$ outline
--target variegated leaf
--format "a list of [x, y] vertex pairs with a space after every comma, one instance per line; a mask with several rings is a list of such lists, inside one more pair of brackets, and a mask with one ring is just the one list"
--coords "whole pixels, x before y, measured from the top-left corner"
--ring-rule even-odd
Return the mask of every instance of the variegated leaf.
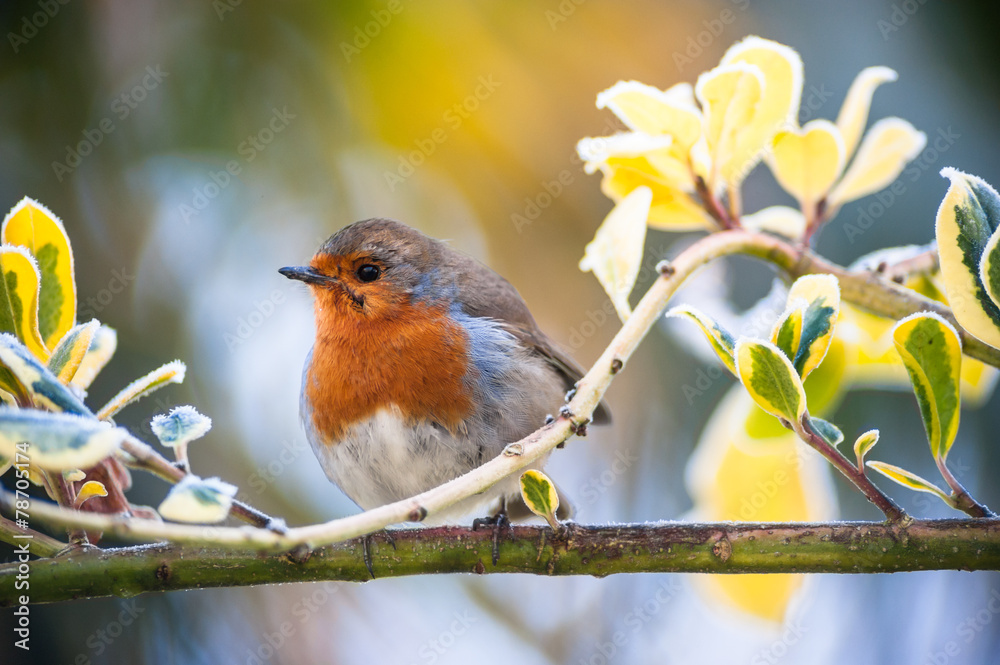
[[60, 471], [91, 467], [114, 452], [126, 438], [128, 432], [89, 417], [31, 409], [17, 409], [0, 407], [0, 456], [13, 457], [18, 445], [28, 441], [28, 456], [31, 465], [49, 471]]
[[937, 314], [923, 311], [900, 321], [893, 330], [894, 342], [910, 377], [924, 424], [932, 454], [939, 460], [945, 459], [957, 435], [960, 412], [960, 381], [962, 358], [961, 342], [955, 329]]
[[99, 410], [97, 414], [98, 419], [105, 420], [113, 416], [130, 403], [134, 402], [152, 392], [169, 384], [183, 382], [186, 371], [186, 365], [178, 359], [151, 372], [128, 385]]
[[73, 256], [68, 236], [60, 220], [44, 206], [26, 197], [11, 210], [0, 228], [0, 237], [3, 243], [24, 246], [38, 263], [41, 279], [39, 298], [38, 323], [41, 336], [48, 348], [52, 348], [73, 327], [76, 317], [76, 291]]

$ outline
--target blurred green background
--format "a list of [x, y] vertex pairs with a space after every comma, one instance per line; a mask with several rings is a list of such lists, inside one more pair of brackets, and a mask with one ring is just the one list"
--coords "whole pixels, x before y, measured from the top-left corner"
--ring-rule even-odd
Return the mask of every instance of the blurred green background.
[[[373, 216], [397, 217], [484, 260], [518, 287], [544, 329], [588, 365], [618, 329], [602, 290], [575, 266], [610, 204], [575, 156], [575, 141], [617, 129], [609, 113], [595, 109], [595, 95], [622, 78], [666, 88], [714, 66], [727, 46], [751, 33], [797, 48], [805, 62], [804, 98], [822, 99], [810, 117], [834, 117], [854, 74], [870, 64], [894, 67], [901, 79], [876, 93], [871, 117], [900, 115], [928, 134], [931, 146], [940, 132], [956, 137], [943, 150], [918, 157], [919, 176], [861, 238], [844, 232], [870, 200], [847, 206], [818, 239], [819, 251], [843, 264], [879, 246], [928, 242], [946, 183], [936, 172], [949, 164], [999, 184], [996, 6], [990, 3], [727, 1], [369, 2], [285, 2], [110, 0], [98, 2], [39, 0], [0, 4], [0, 207], [31, 195], [63, 219], [75, 248], [82, 320], [94, 315], [119, 331], [119, 352], [92, 389], [88, 402], [99, 405], [132, 378], [176, 357], [189, 363], [188, 381], [126, 410], [119, 421], [143, 435], [152, 414], [189, 402], [216, 420], [212, 434], [192, 448], [194, 469], [239, 484], [242, 498], [297, 525], [325, 520], [357, 510], [323, 475], [307, 446], [297, 418], [301, 366], [312, 339], [312, 309], [305, 289], [278, 276], [278, 267], [304, 263], [324, 238], [349, 222]], [[783, 627], [758, 623], [709, 604], [680, 576], [636, 576], [607, 579], [428, 577], [349, 585], [306, 585], [177, 593], [32, 608], [32, 652], [13, 649], [8, 612], [3, 612], [0, 663], [88, 663], [526, 663], [994, 663], [1000, 646], [991, 599], [1000, 596], [1000, 575], [928, 573], [877, 577], [815, 576]], [[691, 404], [680, 391], [705, 364], [660, 329], [653, 333], [608, 394], [617, 421], [554, 455], [549, 469], [577, 503], [579, 522], [676, 519], [689, 509], [683, 470], [705, 420], [730, 383], [720, 380]], [[846, 432], [882, 426], [884, 456], [932, 478], [932, 465], [911, 395], [855, 392], [836, 415]], [[965, 415], [954, 453], [961, 479], [986, 503], [1000, 504], [997, 398]], [[767, 291], [771, 274], [745, 261], [726, 279], [729, 296], [744, 306]], [[743, 188], [747, 212], [789, 200], [762, 167]], [[157, 505], [167, 491], [163, 483], [137, 472], [132, 502]], [[862, 498], [836, 480], [844, 518], [876, 518]], [[647, 246], [650, 265], [688, 239], [651, 231]], [[893, 487], [888, 489], [917, 515], [947, 515], [943, 508]], [[631, 460], [623, 473], [608, 473], [619, 458]], [[629, 636], [622, 646], [608, 642], [621, 629]]]

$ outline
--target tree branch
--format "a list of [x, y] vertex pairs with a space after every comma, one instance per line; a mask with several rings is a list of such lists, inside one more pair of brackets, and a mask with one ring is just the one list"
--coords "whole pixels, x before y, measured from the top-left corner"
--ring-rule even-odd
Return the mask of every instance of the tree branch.
[[[378, 578], [434, 573], [526, 573], [542, 575], [605, 575], [638, 572], [750, 573], [877, 573], [943, 569], [1000, 570], [1000, 519], [913, 521], [905, 526], [869, 522], [813, 524], [807, 523], [674, 523], [589, 527], [571, 525], [557, 534], [547, 527], [519, 526], [501, 543], [498, 566], [491, 566], [491, 531], [456, 527], [393, 530], [395, 548], [377, 539], [372, 549], [373, 568]], [[17, 564], [0, 565], [0, 606], [12, 605], [20, 594], [29, 594], [31, 604], [113, 595], [128, 596], [157, 591], [329, 580], [361, 582], [370, 579], [361, 555], [361, 539], [354, 539], [298, 559], [284, 555], [262, 556], [254, 550], [189, 550], [176, 545], [157, 545], [83, 552], [29, 563], [30, 591], [15, 591]]]

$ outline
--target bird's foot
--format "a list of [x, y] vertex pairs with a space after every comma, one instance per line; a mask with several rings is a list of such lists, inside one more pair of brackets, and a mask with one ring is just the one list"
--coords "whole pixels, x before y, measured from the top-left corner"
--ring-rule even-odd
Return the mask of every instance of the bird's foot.
[[494, 567], [498, 565], [500, 540], [504, 531], [510, 532], [511, 528], [511, 524], [508, 518], [505, 504], [503, 504], [499, 512], [492, 517], [480, 518], [476, 518], [473, 522], [472, 528], [474, 531], [483, 526], [492, 526], [492, 562]]
[[391, 532], [383, 528], [383, 530], [367, 534], [361, 537], [363, 553], [363, 559], [367, 569], [372, 579], [376, 579], [373, 571], [372, 558], [371, 552], [373, 539], [376, 535], [380, 535], [396, 550], [396, 544]]

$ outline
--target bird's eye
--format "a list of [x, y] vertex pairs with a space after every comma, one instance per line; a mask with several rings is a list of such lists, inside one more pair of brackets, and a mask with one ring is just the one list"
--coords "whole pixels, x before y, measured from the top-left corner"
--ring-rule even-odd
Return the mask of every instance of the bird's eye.
[[370, 264], [366, 264], [359, 267], [356, 272], [358, 279], [363, 282], [371, 282], [377, 280], [381, 274], [381, 270], [378, 266]]

